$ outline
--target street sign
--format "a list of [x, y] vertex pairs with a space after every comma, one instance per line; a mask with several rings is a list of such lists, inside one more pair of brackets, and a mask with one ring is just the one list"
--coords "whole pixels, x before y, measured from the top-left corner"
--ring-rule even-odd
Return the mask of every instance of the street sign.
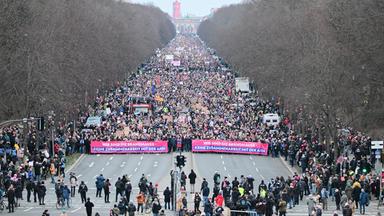
[[383, 144], [384, 142], [382, 141], [371, 141], [371, 149], [383, 149]]

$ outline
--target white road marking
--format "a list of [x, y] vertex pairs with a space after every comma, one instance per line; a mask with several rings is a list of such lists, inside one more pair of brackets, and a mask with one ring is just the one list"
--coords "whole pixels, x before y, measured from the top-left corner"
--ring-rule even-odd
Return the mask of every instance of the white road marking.
[[159, 156], [159, 153], [156, 153], [156, 156]]
[[220, 156], [222, 160], [223, 156], [223, 155]]
[[227, 170], [225, 166], [224, 167], [225, 172]]
[[137, 172], [137, 168], [138, 170], [137, 166], [134, 171], [135, 172]]
[[147, 177], [150, 177], [151, 175], [152, 174], [148, 174]]
[[26, 209], [23, 211], [26, 212], [31, 210], [35, 207], [31, 207]]
[[138, 164], [139, 167], [141, 165], [141, 161], [139, 161]]
[[111, 163], [109, 162], [107, 162], [106, 165], [107, 166]]
[[76, 177], [79, 178], [83, 175], [81, 174], [80, 174]]
[[228, 177], [231, 178], [230, 174], [228, 174]]
[[77, 211], [81, 209], [81, 207], [80, 207], [72, 211], [71, 212], [71, 213], [75, 213]]
[[256, 164], [254, 161], [253, 163], [254, 167]]
[[265, 179], [263, 175], [260, 174], [260, 177], [264, 180]]
[[108, 159], [111, 160], [115, 157], [112, 156]]
[[143, 154], [140, 158], [140, 160], [143, 160]]
[[126, 163], [127, 162], [122, 162], [122, 165], [121, 163], [120, 167], [124, 167]]
[[99, 154], [95, 155], [98, 157], [101, 155]]
[[259, 170], [260, 169], [256, 168], [256, 171], [259, 172]]
[[253, 159], [250, 155], [249, 158], [250, 160], [254, 160]]
[[222, 162], [223, 166], [225, 163], [223, 160]]
[[90, 162], [92, 163], [89, 165], [90, 168], [94, 166], [94, 162]]
[[153, 167], [157, 167], [159, 165], [155, 163], [153, 166]]
[[131, 174], [127, 177], [130, 178], [132, 177], [132, 174]]
[[101, 172], [103, 172], [105, 168], [103, 168], [102, 167]]

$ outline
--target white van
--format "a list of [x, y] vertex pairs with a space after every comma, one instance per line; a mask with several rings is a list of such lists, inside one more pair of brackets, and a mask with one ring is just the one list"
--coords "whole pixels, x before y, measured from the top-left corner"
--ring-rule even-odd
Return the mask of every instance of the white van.
[[263, 115], [263, 124], [267, 124], [269, 126], [277, 126], [280, 122], [280, 118], [278, 114], [272, 113], [267, 113]]

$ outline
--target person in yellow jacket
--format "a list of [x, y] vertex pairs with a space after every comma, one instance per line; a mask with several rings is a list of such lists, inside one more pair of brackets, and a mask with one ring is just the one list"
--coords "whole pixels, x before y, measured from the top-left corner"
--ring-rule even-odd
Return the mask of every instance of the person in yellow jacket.
[[239, 186], [238, 190], [240, 194], [240, 198], [241, 197], [243, 196], [245, 191], [243, 187], [241, 186]]
[[56, 170], [55, 166], [53, 162], [51, 162], [50, 167], [51, 182], [53, 185], [55, 183], [54, 176], [56, 174]]
[[361, 188], [361, 185], [359, 181], [355, 181], [352, 186], [353, 189], [357, 188]]

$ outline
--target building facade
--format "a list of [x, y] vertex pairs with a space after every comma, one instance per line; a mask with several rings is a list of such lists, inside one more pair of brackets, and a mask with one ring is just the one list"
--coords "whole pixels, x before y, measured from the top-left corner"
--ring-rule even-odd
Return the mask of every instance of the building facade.
[[177, 33], [196, 33], [198, 29], [200, 23], [202, 19], [201, 17], [191, 16], [187, 16], [183, 17], [181, 14], [181, 4], [182, 3], [177, 0], [173, 1], [173, 15], [172, 20], [176, 28]]

